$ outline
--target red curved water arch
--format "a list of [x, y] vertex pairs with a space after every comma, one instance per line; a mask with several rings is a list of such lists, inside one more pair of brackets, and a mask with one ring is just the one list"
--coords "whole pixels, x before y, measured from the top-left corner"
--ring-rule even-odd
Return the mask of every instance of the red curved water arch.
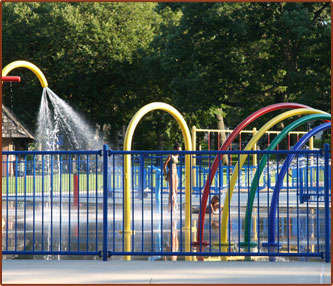
[[[240, 131], [242, 130], [252, 122], [261, 116], [270, 112], [282, 109], [312, 108], [311, 107], [304, 105], [296, 103], [279, 103], [277, 104], [269, 105], [255, 112], [250, 115], [237, 126], [224, 143], [218, 151], [226, 151], [235, 138], [239, 135]], [[206, 244], [202, 241], [203, 237], [204, 229], [204, 223], [205, 215], [210, 188], [212, 181], [213, 180], [218, 167], [219, 160], [222, 160], [222, 154], [216, 156], [213, 162], [206, 180], [203, 193], [201, 202], [201, 206], [198, 219], [197, 242], [192, 243], [195, 245]]]

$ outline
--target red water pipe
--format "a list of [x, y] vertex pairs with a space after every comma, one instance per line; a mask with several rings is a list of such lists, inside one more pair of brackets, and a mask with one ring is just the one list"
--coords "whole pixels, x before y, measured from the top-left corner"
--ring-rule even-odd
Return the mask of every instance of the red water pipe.
[[[219, 150], [223, 151], [227, 150], [230, 145], [240, 132], [242, 130], [252, 122], [261, 116], [270, 112], [283, 109], [312, 108], [305, 105], [294, 103], [279, 103], [277, 104], [269, 105], [255, 112], [249, 116], [239, 124], [229, 136], [222, 146]], [[218, 167], [219, 160], [222, 160], [222, 154], [216, 156], [212, 165], [209, 173], [207, 177], [201, 201], [201, 208], [198, 217], [197, 241], [192, 243], [195, 245], [204, 245], [209, 243], [203, 242], [204, 226], [204, 222], [207, 203], [208, 198], [211, 184], [214, 178], [216, 171]]]
[[74, 200], [73, 201], [73, 205], [74, 207], [78, 207], [78, 199], [79, 193], [78, 188], [79, 190], [79, 185], [78, 174], [74, 174], [74, 181], [73, 179], [74, 183], [74, 192], [73, 196]]
[[[229, 164], [231, 167], [232, 163], [232, 154], [230, 154], [230, 160]], [[232, 144], [230, 144], [230, 146], [229, 150], [232, 151]]]

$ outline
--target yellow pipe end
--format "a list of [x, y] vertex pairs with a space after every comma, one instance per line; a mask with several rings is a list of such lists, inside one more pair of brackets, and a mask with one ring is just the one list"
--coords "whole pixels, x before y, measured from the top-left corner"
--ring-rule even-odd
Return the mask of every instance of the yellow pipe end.
[[43, 88], [48, 87], [48, 83], [45, 76], [44, 75], [40, 69], [35, 65], [27, 61], [21, 60], [17, 60], [19, 61], [15, 61], [7, 65], [2, 71], [2, 76], [7, 76], [13, 69], [18, 68], [26, 68], [30, 70], [36, 75], [40, 82]]

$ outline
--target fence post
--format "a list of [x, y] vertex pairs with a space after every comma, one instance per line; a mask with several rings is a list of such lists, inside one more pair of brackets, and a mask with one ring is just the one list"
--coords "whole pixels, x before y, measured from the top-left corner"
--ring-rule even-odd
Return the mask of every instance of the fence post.
[[107, 250], [108, 242], [108, 191], [108, 187], [107, 189], [108, 183], [108, 146], [105, 144], [103, 147], [103, 261], [107, 261], [108, 253], [108, 248]]
[[329, 203], [329, 152], [329, 144], [326, 143], [324, 147], [324, 159], [325, 161], [324, 182], [325, 210], [325, 262], [330, 262], [330, 219], [329, 214], [330, 216]]
[[140, 154], [139, 161], [138, 179], [138, 192], [137, 197], [141, 200], [145, 199], [144, 198], [144, 182], [145, 176], [144, 171], [145, 167], [144, 160], [145, 162], [144, 154]]
[[[310, 151], [314, 150], [314, 137], [311, 137], [309, 140], [309, 150], [312, 150]], [[312, 155], [309, 156], [310, 162], [310, 166], [313, 166], [313, 160], [314, 156]]]

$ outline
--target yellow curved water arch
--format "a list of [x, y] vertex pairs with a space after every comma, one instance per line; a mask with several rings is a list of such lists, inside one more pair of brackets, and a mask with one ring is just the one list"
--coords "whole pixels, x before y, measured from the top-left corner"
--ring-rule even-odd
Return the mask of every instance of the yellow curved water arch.
[[13, 69], [18, 68], [26, 68], [30, 70], [36, 75], [40, 82], [42, 87], [44, 88], [48, 86], [47, 80], [41, 70], [35, 65], [27, 61], [19, 60], [20, 61], [15, 61], [7, 65], [2, 71], [2, 76], [7, 76]]
[[[164, 110], [174, 117], [180, 126], [185, 142], [185, 150], [192, 151], [192, 143], [189, 129], [182, 115], [172, 106], [161, 102], [154, 102], [144, 106], [134, 115], [129, 124], [125, 134], [123, 151], [130, 151], [133, 137], [136, 127], [142, 118], [151, 111], [156, 110]], [[124, 229], [125, 241], [124, 251], [130, 251], [130, 237], [131, 233], [130, 220], [131, 209], [130, 198], [131, 193], [130, 189], [131, 185], [131, 155], [125, 155], [124, 162], [124, 173], [125, 177], [124, 186]], [[190, 182], [190, 155], [185, 155], [185, 229], [184, 227], [185, 235], [185, 251], [190, 252], [190, 210], [191, 185]], [[124, 260], [129, 260], [130, 256], [125, 256]], [[191, 260], [190, 256], [187, 260]]]
[[[238, 176], [238, 169], [242, 170], [241, 169], [248, 155], [240, 155], [240, 159], [235, 166], [232, 176], [230, 180], [230, 187], [227, 192], [225, 198], [223, 211], [222, 215], [221, 230], [221, 245], [225, 246], [228, 245], [227, 240], [227, 231], [229, 212], [229, 201], [231, 201], [232, 196], [233, 192]], [[328, 114], [320, 110], [308, 108], [300, 108], [302, 109], [291, 110], [283, 113], [275, 117], [265, 124], [252, 138], [247, 145], [244, 150], [249, 152], [253, 148], [254, 144], [265, 134], [265, 132], [278, 123], [283, 120], [290, 117], [303, 114]]]

